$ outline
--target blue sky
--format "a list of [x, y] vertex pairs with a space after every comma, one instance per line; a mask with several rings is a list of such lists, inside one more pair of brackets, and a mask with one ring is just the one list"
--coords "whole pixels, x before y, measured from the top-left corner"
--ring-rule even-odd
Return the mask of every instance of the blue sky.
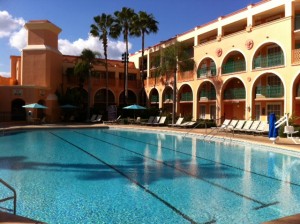
[[[0, 0], [0, 75], [5, 76], [9, 76], [10, 70], [10, 55], [21, 55], [20, 50], [26, 43], [26, 32], [23, 27], [25, 23], [31, 20], [49, 20], [63, 30], [59, 36], [59, 49], [64, 54], [75, 55], [79, 55], [83, 48], [89, 48], [95, 51], [102, 52], [102, 47], [100, 42], [96, 39], [89, 36], [90, 25], [93, 23], [93, 17], [102, 13], [111, 14], [125, 6], [134, 9], [135, 12], [142, 11], [153, 14], [155, 18], [159, 23], [159, 30], [157, 34], [152, 34], [146, 37], [146, 47], [151, 46], [194, 28], [198, 26], [245, 7], [250, 4], [258, 2], [260, 0], [158, 0], [72, 0]], [[109, 58], [119, 59], [125, 47], [121, 36], [119, 40], [110, 40], [109, 49]], [[138, 38], [129, 38], [131, 54], [141, 49], [141, 40]]]

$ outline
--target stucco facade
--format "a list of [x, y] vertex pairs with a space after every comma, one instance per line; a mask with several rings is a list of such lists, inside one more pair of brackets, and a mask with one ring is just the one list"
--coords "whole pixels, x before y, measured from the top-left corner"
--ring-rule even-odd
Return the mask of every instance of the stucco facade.
[[[161, 49], [177, 41], [184, 43], [189, 46], [191, 55], [196, 65], [194, 71], [182, 72], [178, 71], [176, 75], [177, 79], [177, 114], [183, 116], [192, 116], [194, 120], [201, 118], [210, 119], [217, 119], [220, 123], [223, 118], [238, 119], [267, 120], [268, 114], [274, 112], [279, 116], [287, 114], [300, 117], [300, 53], [300, 0], [265, 0], [247, 7], [231, 14], [202, 25], [145, 50], [145, 58], [147, 78], [145, 84], [150, 106], [157, 106], [171, 113], [174, 75], [159, 75], [155, 72], [156, 67], [152, 65], [155, 57], [159, 57]], [[137, 52], [129, 59], [134, 61], [138, 68], [141, 63], [141, 52]]]
[[[28, 44], [22, 51], [21, 56], [11, 56], [11, 78], [0, 77], [0, 121], [19, 121], [26, 120], [26, 111], [22, 106], [33, 103], [39, 103], [49, 107], [44, 110], [32, 110], [35, 117], [40, 117], [46, 115], [47, 122], [54, 122], [59, 121], [62, 110], [59, 105], [58, 92], [63, 94], [69, 89], [74, 89], [78, 88], [79, 82], [75, 76], [69, 76], [67, 70], [74, 69], [76, 63], [80, 61], [80, 57], [66, 55], [62, 55], [58, 48], [58, 37], [61, 29], [52, 23], [46, 20], [35, 20], [27, 23], [25, 27], [28, 31]], [[104, 59], [97, 59], [92, 68], [92, 73], [97, 75], [91, 77], [91, 85], [90, 104], [92, 108], [96, 108], [99, 113], [105, 113], [106, 87], [106, 83]], [[109, 77], [108, 82], [108, 105], [124, 105], [124, 65], [121, 61], [115, 60], [108, 60]], [[135, 68], [134, 63], [129, 63], [128, 84], [128, 103], [139, 103], [142, 86], [139, 76], [139, 70]], [[88, 89], [88, 84], [87, 80], [83, 84], [83, 90], [87, 95]], [[87, 105], [87, 97], [85, 103], [79, 106], [81, 110], [86, 110]]]

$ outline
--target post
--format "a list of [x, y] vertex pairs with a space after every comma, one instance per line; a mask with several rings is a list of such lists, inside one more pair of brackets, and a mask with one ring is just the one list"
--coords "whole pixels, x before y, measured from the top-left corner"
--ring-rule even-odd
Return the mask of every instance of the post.
[[87, 111], [86, 120], [88, 123], [90, 116], [90, 102], [91, 86], [91, 69], [92, 63], [90, 63], [89, 66], [88, 82], [88, 106]]
[[172, 115], [172, 123], [174, 126], [175, 122], [176, 106], [177, 96], [177, 79], [178, 63], [178, 56], [176, 56], [176, 68], [174, 73], [174, 77], [173, 92], [173, 100]]

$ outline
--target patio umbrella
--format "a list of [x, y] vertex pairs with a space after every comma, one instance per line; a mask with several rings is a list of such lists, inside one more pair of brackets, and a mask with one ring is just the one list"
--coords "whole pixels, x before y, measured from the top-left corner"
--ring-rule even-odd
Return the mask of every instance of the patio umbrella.
[[135, 110], [148, 109], [144, 107], [136, 104], [135, 104], [128, 106], [122, 108], [124, 109], [131, 109]]
[[[141, 110], [148, 109], [144, 107], [136, 104], [132, 104], [134, 105], [130, 105], [122, 108], [125, 109], [137, 110]], [[134, 112], [134, 119], [135, 117], [135, 110]]]
[[28, 104], [21, 107], [27, 108], [38, 109], [45, 109], [49, 108], [45, 106], [37, 103], [32, 103], [34, 104]]
[[269, 132], [268, 136], [271, 141], [273, 141], [273, 143], [274, 145], [277, 138], [278, 134], [278, 128], [275, 127], [276, 119], [276, 117], [274, 113], [271, 113], [269, 116]]

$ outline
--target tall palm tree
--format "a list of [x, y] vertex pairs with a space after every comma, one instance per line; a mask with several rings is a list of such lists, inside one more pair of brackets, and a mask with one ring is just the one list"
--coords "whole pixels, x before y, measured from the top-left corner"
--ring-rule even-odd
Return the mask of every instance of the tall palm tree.
[[106, 112], [108, 109], [108, 62], [107, 64], [108, 55], [107, 57], [108, 52], [107, 47], [108, 49], [108, 38], [110, 35], [110, 30], [113, 24], [114, 20], [112, 16], [104, 13], [101, 14], [101, 15], [94, 17], [94, 24], [91, 25], [91, 29], [90, 32], [92, 36], [97, 37], [98, 37], [100, 41], [102, 41], [103, 48], [104, 52], [105, 61], [106, 79]]
[[178, 70], [183, 71], [193, 70], [195, 65], [195, 63], [186, 50], [186, 46], [182, 43], [177, 41], [166, 47], [167, 48], [162, 49], [161, 56], [160, 61], [161, 59], [159, 70], [160, 75], [164, 75], [169, 73], [173, 73], [174, 75], [173, 90], [173, 98], [172, 119], [172, 124], [176, 123], [175, 122], [176, 105], [177, 101], [177, 74]]
[[83, 85], [86, 79], [88, 79], [88, 102], [86, 118], [88, 120], [90, 116], [90, 104], [91, 84], [91, 74], [92, 74], [91, 70], [95, 61], [98, 55], [99, 57], [100, 55], [100, 53], [92, 51], [93, 50], [88, 49], [84, 49], [81, 54], [80, 57], [81, 61], [80, 61], [75, 65], [74, 72], [75, 75], [79, 76], [79, 82], [80, 88], [83, 88]]
[[[133, 25], [133, 19], [136, 14], [135, 14], [134, 10], [126, 7], [123, 7], [121, 11], [118, 11], [114, 12], [115, 20], [111, 30], [110, 35], [114, 38], [118, 38], [122, 32], [126, 48], [126, 53], [125, 57], [129, 56], [128, 55], [128, 38], [131, 34], [131, 32]], [[127, 104], [128, 94], [127, 86], [129, 85], [127, 84], [128, 78], [128, 67], [127, 60], [125, 60], [125, 71], [124, 78], [125, 100], [125, 104]]]
[[[147, 13], [143, 11], [139, 11], [139, 13], [134, 16], [132, 29], [131, 34], [139, 37], [140, 35], [142, 38], [142, 54], [141, 69], [142, 67], [141, 73], [142, 87], [144, 90], [144, 60], [145, 38], [145, 34], [149, 35], [151, 33], [157, 33], [158, 29], [158, 22], [157, 22], [152, 14], [147, 14]], [[144, 92], [142, 92], [142, 102], [144, 102]]]

